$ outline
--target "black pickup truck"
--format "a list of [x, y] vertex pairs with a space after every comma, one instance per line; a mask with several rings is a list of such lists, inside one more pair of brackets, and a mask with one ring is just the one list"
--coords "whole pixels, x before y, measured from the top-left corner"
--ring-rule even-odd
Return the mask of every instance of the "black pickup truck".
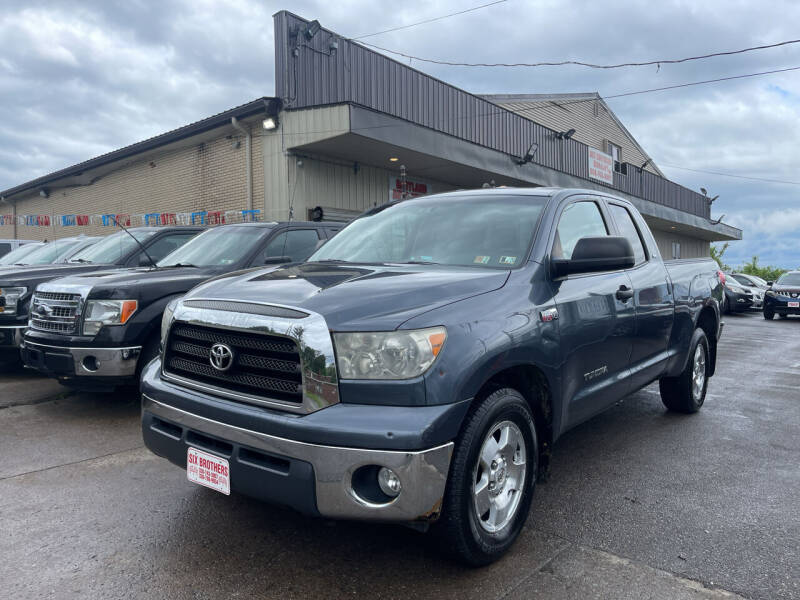
[[57, 378], [62, 384], [75, 388], [99, 390], [137, 383], [141, 367], [158, 353], [161, 317], [166, 304], [211, 277], [247, 268], [304, 260], [326, 240], [342, 227], [341, 223], [313, 222], [287, 223], [246, 223], [220, 226], [198, 235], [152, 266], [110, 271], [93, 272], [53, 280], [38, 286], [33, 296], [30, 324], [24, 336], [22, 355], [25, 365]]
[[538, 477], [546, 471], [553, 443], [566, 431], [649, 383], [659, 380], [662, 402], [671, 410], [692, 414], [703, 404], [709, 379], [715, 370], [722, 290], [716, 263], [709, 259], [663, 262], [646, 223], [630, 202], [594, 191], [538, 188], [462, 191], [391, 203], [364, 213], [304, 263], [216, 278], [167, 306], [161, 328], [162, 352], [142, 373], [142, 431], [147, 448], [187, 470], [188, 479], [226, 494], [236, 491], [324, 517], [406, 522], [423, 529], [434, 522], [447, 547], [472, 566], [491, 562], [510, 547], [524, 525]]
[[[189, 227], [138, 227], [115, 233], [100, 240], [82, 237], [69, 239], [77, 245], [84, 245], [91, 239], [92, 243], [68, 259], [66, 263], [50, 264], [50, 259], [42, 264], [28, 264], [12, 266], [0, 269], [0, 305], [8, 308], [11, 304], [9, 300], [13, 294], [13, 310], [0, 310], [0, 363], [10, 364], [19, 363], [21, 341], [28, 324], [31, 297], [37, 285], [60, 277], [93, 271], [115, 269], [150, 263], [150, 258], [158, 260], [179, 247], [205, 228]], [[29, 263], [51, 255], [58, 244], [51, 242], [38, 249], [33, 257], [29, 256], [21, 262]], [[54, 313], [50, 331], [58, 330], [58, 316]], [[67, 240], [60, 241], [66, 245]]]

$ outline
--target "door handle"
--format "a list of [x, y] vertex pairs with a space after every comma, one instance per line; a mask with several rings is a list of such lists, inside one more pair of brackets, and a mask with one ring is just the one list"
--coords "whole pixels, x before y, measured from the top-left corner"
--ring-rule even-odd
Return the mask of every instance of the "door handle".
[[617, 290], [615, 295], [618, 300], [624, 302], [628, 301], [629, 299], [633, 298], [634, 294], [633, 290], [622, 284], [618, 290]]

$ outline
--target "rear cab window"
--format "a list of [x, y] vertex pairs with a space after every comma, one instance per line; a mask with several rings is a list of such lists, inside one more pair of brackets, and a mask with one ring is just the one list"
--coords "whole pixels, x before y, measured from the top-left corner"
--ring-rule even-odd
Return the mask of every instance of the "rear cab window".
[[613, 203], [609, 203], [610, 211], [621, 235], [628, 239], [634, 251], [635, 264], [639, 265], [647, 260], [647, 256], [641, 234], [633, 219], [632, 215], [626, 207]]

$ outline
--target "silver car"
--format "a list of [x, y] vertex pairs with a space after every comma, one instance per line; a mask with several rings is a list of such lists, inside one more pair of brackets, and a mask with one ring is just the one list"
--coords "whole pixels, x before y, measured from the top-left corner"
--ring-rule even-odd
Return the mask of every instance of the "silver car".
[[765, 291], [768, 287], [767, 282], [757, 276], [740, 273], [732, 273], [727, 275], [747, 291], [752, 293], [753, 297], [753, 303], [752, 308], [760, 309], [763, 308], [764, 296]]

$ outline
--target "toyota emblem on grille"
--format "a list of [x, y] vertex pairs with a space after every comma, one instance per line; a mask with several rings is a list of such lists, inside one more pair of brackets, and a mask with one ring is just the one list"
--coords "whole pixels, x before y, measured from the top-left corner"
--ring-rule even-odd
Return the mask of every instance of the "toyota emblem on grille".
[[230, 347], [221, 343], [216, 343], [211, 347], [209, 359], [211, 366], [220, 371], [227, 371], [233, 365], [234, 355]]

